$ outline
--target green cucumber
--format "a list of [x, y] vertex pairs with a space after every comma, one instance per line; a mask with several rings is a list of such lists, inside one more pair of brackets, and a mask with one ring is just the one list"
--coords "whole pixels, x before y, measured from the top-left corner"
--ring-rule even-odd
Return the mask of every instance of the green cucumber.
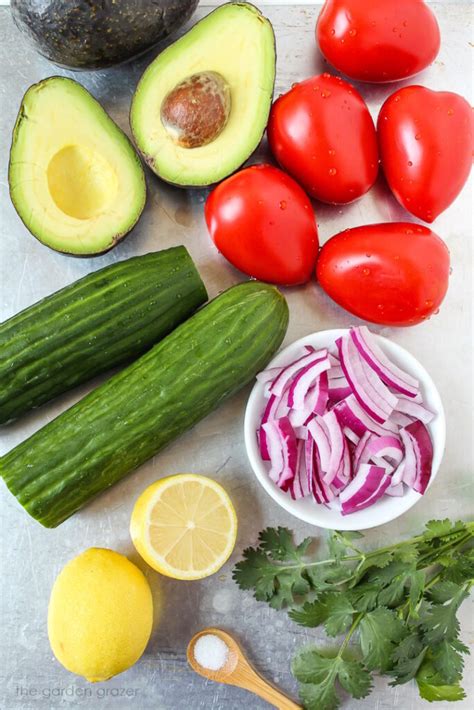
[[288, 323], [288, 308], [285, 299], [275, 287], [251, 280], [228, 289], [199, 311], [138, 360], [106, 382], [0, 459], [0, 471], [8, 487], [31, 516], [47, 527], [55, 527], [102, 491], [142, 464], [179, 435], [194, 425], [227, 398], [248, 383], [267, 364], [282, 342]]
[[139, 356], [171, 331], [207, 300], [206, 289], [185, 247], [179, 246], [159, 252], [132, 258], [101, 269], [60, 290], [0, 324], [0, 424], [5, 424], [62, 393], [109, 369]]

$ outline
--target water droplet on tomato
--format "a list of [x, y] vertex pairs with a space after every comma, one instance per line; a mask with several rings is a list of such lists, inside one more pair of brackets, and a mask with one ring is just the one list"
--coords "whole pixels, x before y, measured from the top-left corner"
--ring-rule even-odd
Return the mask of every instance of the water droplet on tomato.
[[396, 96], [394, 100], [395, 102], [399, 102], [400, 100], [400, 96]]
[[404, 27], [407, 27], [408, 26], [408, 22], [405, 20], [406, 21], [402, 21], [404, 22], [402, 23]]
[[447, 114], [450, 116], [454, 114], [454, 110], [452, 109], [448, 109]]
[[417, 140], [417, 141], [421, 139], [421, 134], [419, 133], [418, 132], [415, 136], [415, 140]]
[[369, 268], [364, 268], [362, 272], [364, 276], [369, 276], [371, 272]]
[[327, 78], [326, 79], [331, 77], [331, 75], [327, 72], [325, 72], [322, 74], [323, 78]]
[[407, 235], [415, 233], [414, 232], [414, 230], [412, 229], [407, 229], [405, 230]]
[[333, 37], [335, 34], [335, 29], [332, 29], [330, 33]]
[[327, 98], [331, 96], [331, 92], [326, 90], [321, 92], [321, 97], [323, 98]]
[[281, 200], [279, 204], [279, 206], [281, 210], [285, 210], [287, 206], [287, 202], [285, 200]]
[[433, 301], [428, 299], [429, 300], [425, 300], [425, 303], [426, 307], [431, 308], [433, 305]]
[[352, 38], [353, 37], [357, 35], [357, 31], [356, 29], [353, 29], [349, 30], [349, 34]]
[[450, 267], [449, 270], [449, 274], [450, 276], [453, 272], [453, 267]]
[[395, 28], [392, 28], [392, 30], [395, 34], [396, 33], [399, 31], [397, 27], [393, 27]]
[[434, 312], [434, 315], [438, 315], [440, 311], [439, 307], [438, 310], [437, 308]]
[[334, 156], [335, 154], [335, 150], [333, 149], [329, 149], [328, 151], [329, 155]]
[[330, 176], [334, 176], [338, 173], [337, 172], [336, 168], [330, 168], [329, 171], [328, 170]]
[[378, 310], [382, 311], [383, 309], [384, 311], [384, 305], [382, 304], [378, 304], [377, 306]]
[[408, 161], [408, 165], [409, 167], [413, 166], [413, 162], [412, 161]]
[[371, 258], [371, 254], [366, 253], [366, 258]]

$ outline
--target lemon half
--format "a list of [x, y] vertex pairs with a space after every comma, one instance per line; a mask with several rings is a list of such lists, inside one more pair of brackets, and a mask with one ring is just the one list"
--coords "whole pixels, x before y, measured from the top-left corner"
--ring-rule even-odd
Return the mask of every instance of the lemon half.
[[166, 576], [182, 580], [201, 579], [217, 572], [228, 559], [234, 549], [237, 532], [237, 518], [232, 502], [222, 486], [207, 477], [194, 474], [178, 474], [160, 480], [148, 487], [137, 500], [131, 518], [130, 531], [133, 542], [138, 552], [152, 568]]

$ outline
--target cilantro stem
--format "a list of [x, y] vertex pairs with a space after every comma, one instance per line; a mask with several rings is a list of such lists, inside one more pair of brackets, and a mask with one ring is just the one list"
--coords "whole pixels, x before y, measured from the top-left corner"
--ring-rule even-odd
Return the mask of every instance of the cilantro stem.
[[361, 612], [355, 617], [351, 626], [341, 646], [337, 655], [338, 658], [342, 658], [344, 652], [352, 636], [357, 628], [363, 617], [364, 613]]
[[[418, 559], [418, 564], [422, 562], [427, 558], [434, 556], [435, 558], [439, 558], [441, 552], [445, 550], [454, 550], [468, 542], [472, 536], [472, 532], [467, 532], [463, 537], [458, 540], [449, 542], [441, 546], [434, 549], [428, 551]], [[428, 564], [423, 564], [423, 567], [431, 566]]]

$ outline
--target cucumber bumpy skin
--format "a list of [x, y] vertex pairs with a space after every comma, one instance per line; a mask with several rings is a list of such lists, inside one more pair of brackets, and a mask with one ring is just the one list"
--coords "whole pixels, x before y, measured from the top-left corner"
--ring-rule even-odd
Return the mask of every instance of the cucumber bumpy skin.
[[95, 376], [141, 355], [187, 318], [207, 300], [206, 289], [184, 245], [128, 259], [101, 269], [56, 292], [0, 324], [0, 424], [5, 424]]
[[55, 527], [84, 505], [94, 496], [109, 487], [150, 458], [180, 434], [193, 426], [226, 399], [252, 380], [266, 365], [280, 346], [286, 332], [288, 321], [288, 308], [285, 298], [275, 287], [251, 280], [230, 288], [205, 306], [137, 361], [105, 383], [0, 459], [0, 471], [8, 487], [28, 513], [46, 527]]

